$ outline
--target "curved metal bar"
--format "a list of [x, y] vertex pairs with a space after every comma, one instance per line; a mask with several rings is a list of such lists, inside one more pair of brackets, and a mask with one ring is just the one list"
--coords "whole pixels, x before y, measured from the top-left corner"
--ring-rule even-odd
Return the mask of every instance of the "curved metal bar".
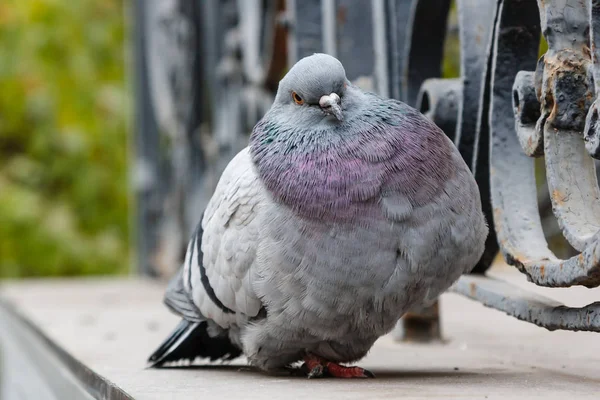
[[590, 156], [596, 159], [600, 159], [600, 126], [598, 123], [599, 116], [598, 103], [599, 99], [597, 93], [596, 98], [592, 104], [588, 112], [586, 119], [584, 134], [585, 147], [588, 152]]
[[581, 251], [588, 245], [600, 227], [600, 192], [596, 177], [594, 164], [585, 150], [585, 145], [580, 135], [585, 125], [585, 118], [593, 96], [591, 77], [588, 73], [591, 57], [589, 46], [589, 21], [587, 5], [577, 0], [538, 0], [543, 33], [548, 43], [548, 50], [539, 66], [543, 67], [541, 91], [540, 95], [542, 110], [541, 122], [544, 134], [548, 188], [551, 195], [553, 210], [563, 234], [573, 247]]
[[388, 90], [390, 97], [401, 100], [405, 98], [406, 88], [405, 74], [404, 69], [409, 65], [405, 58], [409, 55], [405, 50], [407, 47], [407, 37], [410, 33], [408, 28], [410, 19], [413, 0], [388, 0], [386, 6], [387, 25], [388, 37], [388, 47], [387, 56], [389, 77], [388, 82], [390, 86]]
[[489, 121], [491, 145], [490, 166], [492, 203], [494, 208], [494, 222], [500, 247], [509, 263], [520, 265], [529, 260], [543, 259], [548, 260], [555, 258], [548, 248], [541, 226], [537, 205], [537, 199], [533, 160], [523, 154], [514, 131], [514, 120], [511, 95], [514, 78], [520, 69], [534, 69], [539, 39], [539, 18], [537, 6], [530, 2], [515, 0], [505, 0], [500, 7], [498, 20], [496, 26], [493, 53], [493, 66], [491, 74], [491, 92]]
[[565, 237], [574, 248], [581, 251], [593, 242], [600, 227], [600, 196], [593, 159], [587, 153], [579, 131], [556, 130], [547, 125], [544, 132], [545, 140], [545, 154], [548, 188], [553, 207], [553, 211], [556, 217]]
[[589, 154], [596, 159], [600, 159], [600, 125], [598, 125], [599, 112], [598, 108], [600, 99], [600, 0], [589, 0], [590, 11], [589, 16], [592, 65], [592, 70], [594, 81], [596, 98], [593, 103], [588, 112], [586, 119], [584, 134], [585, 145]]
[[[508, 263], [515, 265], [533, 281], [540, 286], [562, 286], [581, 285], [592, 287], [600, 285], [600, 243], [594, 242], [579, 255], [566, 260], [560, 260], [549, 250], [542, 229], [537, 203], [536, 187], [532, 159], [523, 153], [514, 131], [514, 116], [512, 106], [512, 86], [518, 71], [534, 69], [539, 39], [539, 19], [537, 7], [530, 2], [521, 0], [504, 0], [496, 28], [492, 78], [490, 115], [491, 151], [491, 183], [496, 231], [501, 249]], [[549, 149], [556, 149], [556, 144], [546, 144], [547, 158]], [[560, 157], [567, 155], [560, 152]]]
[[445, 132], [447, 136], [454, 140], [458, 115], [458, 106], [461, 100], [463, 87], [461, 78], [451, 79], [439, 79], [433, 78], [425, 81], [422, 86], [417, 99], [416, 108], [429, 118], [439, 127]]
[[533, 157], [538, 157], [544, 154], [544, 146], [543, 135], [536, 124], [540, 117], [540, 104], [538, 100], [534, 83], [535, 79], [535, 73], [528, 71], [518, 71], [513, 87], [513, 109], [515, 117], [515, 128], [522, 148], [527, 155]]
[[409, 105], [414, 106], [422, 84], [426, 79], [440, 77], [443, 53], [443, 48], [446, 31], [447, 18], [451, 0], [413, 0], [407, 30], [408, 34], [405, 51], [403, 72], [405, 73], [403, 85], [406, 89], [403, 100]]
[[[498, 252], [499, 248], [493, 224], [493, 217], [490, 199], [489, 154], [488, 128], [487, 124], [490, 72], [491, 74], [491, 51], [496, 17], [498, 13], [499, 1], [464, 1], [458, 2], [459, 20], [459, 32], [461, 43], [461, 76], [465, 84], [457, 125], [457, 131], [456, 142], [463, 157], [471, 169], [479, 186], [483, 212], [490, 227], [490, 232], [486, 240], [485, 250], [481, 258], [472, 271], [474, 273], [484, 273], [491, 265]], [[476, 25], [472, 21], [480, 21]]]
[[461, 76], [463, 83], [463, 91], [459, 105], [458, 116], [454, 141], [463, 157], [472, 170], [473, 154], [478, 151], [475, 147], [477, 126], [477, 119], [481, 89], [483, 82], [481, 78], [485, 71], [487, 63], [487, 49], [490, 36], [493, 29], [489, 21], [493, 21], [497, 6], [497, 0], [458, 0], [457, 4], [458, 8], [461, 68]]
[[487, 277], [468, 275], [461, 277], [459, 281], [452, 286], [451, 290], [482, 303], [486, 306], [500, 310], [521, 320], [529, 322], [552, 331], [559, 329], [563, 330], [600, 332], [600, 302], [596, 302], [581, 308], [571, 308], [553, 300], [527, 291], [503, 281]]

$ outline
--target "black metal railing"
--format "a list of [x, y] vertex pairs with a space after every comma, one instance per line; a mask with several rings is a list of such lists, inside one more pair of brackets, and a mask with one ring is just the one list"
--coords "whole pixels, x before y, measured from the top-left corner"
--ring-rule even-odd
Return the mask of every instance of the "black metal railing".
[[[528, 279], [540, 286], [600, 286], [600, 192], [593, 158], [600, 158], [600, 127], [598, 120], [599, 60], [600, 0], [456, 0], [455, 4], [449, 0], [261, 0], [136, 0], [137, 105], [138, 115], [135, 170], [138, 198], [138, 250], [141, 273], [168, 277], [181, 261], [187, 239], [226, 164], [246, 143], [252, 127], [270, 106], [278, 81], [290, 64], [313, 52], [327, 52], [342, 60], [350, 80], [364, 88], [405, 101], [425, 113], [452, 138], [477, 179], [490, 231], [484, 255], [471, 275], [463, 277], [452, 289], [524, 320], [552, 329], [600, 331], [600, 302], [576, 310], [484, 276], [500, 249], [506, 261], [527, 275]], [[441, 77], [450, 10], [457, 12], [460, 49], [460, 77], [447, 80]], [[545, 219], [555, 220], [573, 255], [563, 259], [550, 249]], [[548, 44], [548, 51], [538, 60], [541, 36]], [[544, 169], [545, 182], [536, 182], [536, 164]], [[550, 198], [546, 205], [539, 205], [545, 194]]]

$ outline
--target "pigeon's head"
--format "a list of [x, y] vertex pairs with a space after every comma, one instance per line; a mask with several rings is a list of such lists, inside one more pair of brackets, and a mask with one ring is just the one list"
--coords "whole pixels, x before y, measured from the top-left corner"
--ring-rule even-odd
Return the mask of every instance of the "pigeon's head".
[[343, 106], [348, 82], [342, 64], [334, 57], [324, 54], [317, 53], [302, 59], [295, 64], [281, 81], [279, 85], [275, 103], [279, 107], [286, 108], [286, 115], [290, 118], [303, 123], [319, 122], [326, 118], [335, 122], [341, 122], [344, 118]]

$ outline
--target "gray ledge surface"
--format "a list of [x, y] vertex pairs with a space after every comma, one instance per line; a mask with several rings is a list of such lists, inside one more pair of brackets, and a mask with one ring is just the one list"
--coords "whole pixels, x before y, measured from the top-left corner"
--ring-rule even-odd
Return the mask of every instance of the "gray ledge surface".
[[[162, 306], [163, 284], [136, 278], [48, 280], [2, 282], [0, 296], [14, 305], [18, 313], [30, 320], [55, 343], [87, 367], [136, 399], [264, 399], [269, 398], [352, 399], [427, 398], [528, 399], [533, 398], [558, 399], [597, 399], [600, 386], [600, 334], [589, 332], [550, 331], [519, 320], [453, 293], [443, 295], [441, 302], [443, 343], [427, 345], [394, 342], [391, 335], [381, 338], [360, 365], [371, 369], [378, 378], [371, 380], [307, 380], [303, 378], [265, 375], [245, 366], [243, 359], [230, 364], [154, 370], [145, 369], [145, 359], [179, 321]], [[539, 288], [525, 281], [525, 277], [515, 270], [501, 264], [492, 269], [491, 275], [573, 307], [580, 307], [600, 299], [600, 289], [573, 288], [567, 289]], [[107, 391], [102, 398], [119, 399], [117, 391]], [[13, 329], [3, 321], [0, 332]], [[7, 344], [0, 333], [0, 349]], [[0, 371], [12, 366], [0, 365]]]

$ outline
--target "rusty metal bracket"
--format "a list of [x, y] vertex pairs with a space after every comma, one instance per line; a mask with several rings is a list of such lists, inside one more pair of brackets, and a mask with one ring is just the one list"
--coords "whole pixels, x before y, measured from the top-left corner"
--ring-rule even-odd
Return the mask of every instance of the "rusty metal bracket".
[[534, 83], [535, 73], [527, 71], [518, 71], [513, 87], [513, 111], [515, 115], [515, 129], [522, 148], [526, 155], [533, 157], [543, 156], [544, 149], [543, 134], [540, 128], [535, 124], [540, 120], [541, 112], [540, 110], [541, 106], [537, 98], [536, 89]]
[[[585, 152], [581, 134], [590, 96], [587, 68], [590, 51], [586, 49], [587, 9], [580, 2], [558, 1], [538, 1], [539, 8], [530, 2], [514, 0], [503, 0], [496, 29], [490, 122], [492, 142], [491, 167], [492, 201], [494, 208], [494, 221], [501, 249], [507, 261], [516, 266], [538, 285], [563, 287], [575, 285], [594, 287], [600, 284], [599, 245], [595, 238], [599, 225], [596, 221], [600, 211], [600, 195], [592, 160]], [[558, 259], [549, 249], [541, 225], [537, 203], [536, 184], [531, 156], [539, 156], [542, 148], [545, 156], [548, 188], [552, 198], [553, 210], [568, 241], [583, 253], [567, 260]], [[540, 29], [549, 43], [549, 50], [540, 62], [536, 63]], [[532, 127], [533, 111], [539, 103], [541, 108], [538, 122]], [[535, 75], [519, 71], [533, 70], [537, 66]], [[519, 136], [515, 135], [515, 119]], [[563, 12], [567, 5], [570, 13]]]

